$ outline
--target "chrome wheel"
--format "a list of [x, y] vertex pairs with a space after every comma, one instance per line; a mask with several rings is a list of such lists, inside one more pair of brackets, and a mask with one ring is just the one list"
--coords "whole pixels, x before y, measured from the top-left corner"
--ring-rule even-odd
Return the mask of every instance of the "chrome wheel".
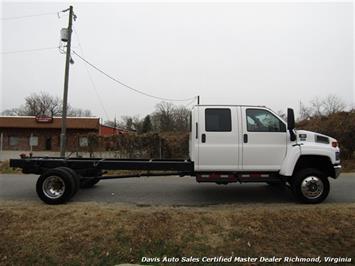
[[324, 190], [324, 186], [323, 182], [319, 177], [313, 176], [309, 176], [304, 179], [301, 184], [301, 191], [304, 196], [305, 197], [309, 199], [315, 199], [321, 196]]
[[57, 199], [61, 197], [64, 194], [65, 190], [65, 183], [63, 179], [61, 177], [57, 176], [48, 176], [44, 181], [42, 185], [42, 190], [43, 192], [48, 198], [53, 199]]

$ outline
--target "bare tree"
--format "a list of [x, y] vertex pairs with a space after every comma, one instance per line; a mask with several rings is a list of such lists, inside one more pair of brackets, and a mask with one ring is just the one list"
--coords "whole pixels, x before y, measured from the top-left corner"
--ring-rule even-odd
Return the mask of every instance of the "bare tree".
[[59, 115], [61, 112], [61, 107], [60, 100], [58, 97], [54, 97], [44, 92], [40, 92], [39, 94], [35, 93], [31, 94], [31, 95], [26, 97], [25, 100], [24, 110], [27, 115], [34, 115], [32, 116], [44, 115], [51, 116], [51, 117]]
[[308, 107], [305, 105], [300, 101], [299, 118], [299, 120], [303, 120], [308, 119], [312, 117], [312, 109], [309, 107]]
[[310, 103], [312, 112], [312, 116], [319, 117], [321, 117], [323, 114], [323, 101], [318, 97], [314, 97], [316, 98], [312, 99]]
[[310, 106], [307, 106], [300, 102], [300, 120], [311, 119], [309, 118], [316, 117], [321, 117], [328, 116], [335, 113], [342, 111], [344, 111], [346, 106], [342, 99], [335, 95], [329, 95], [323, 99], [319, 97], [313, 98], [310, 102]]
[[3, 113], [0, 114], [7, 116], [24, 116], [26, 115], [24, 111], [23, 112], [24, 108], [22, 107], [17, 108], [7, 109], [1, 112]]
[[153, 120], [155, 123], [156, 128], [157, 126], [158, 131], [169, 131], [173, 130], [174, 118], [174, 108], [175, 108], [173, 104], [168, 102], [162, 102], [156, 105], [156, 110], [153, 115], [154, 119]]
[[345, 107], [346, 107], [344, 102], [338, 97], [335, 95], [329, 95], [322, 101], [324, 112], [324, 114], [327, 115], [333, 114], [337, 112], [344, 111]]
[[[9, 109], [2, 112], [3, 115], [20, 116], [35, 116], [44, 115], [52, 117], [55, 116], [61, 116], [62, 112], [62, 102], [60, 98], [51, 95], [45, 92], [38, 93], [33, 93], [25, 98], [25, 104], [20, 106], [21, 107]], [[78, 108], [74, 108], [69, 105], [67, 111], [68, 116], [73, 116], [77, 117], [82, 116], [92, 116], [91, 110], [85, 110]]]
[[177, 131], [188, 131], [189, 126], [189, 122], [190, 110], [189, 110], [184, 106], [179, 106], [174, 109], [174, 129]]
[[135, 116], [133, 117], [132, 118], [133, 126], [135, 131], [138, 133], [142, 133], [143, 124], [143, 120], [142, 119], [141, 120], [139, 116]]
[[133, 118], [129, 116], [122, 116], [123, 124], [124, 126], [123, 127], [128, 130], [135, 130], [133, 124]]

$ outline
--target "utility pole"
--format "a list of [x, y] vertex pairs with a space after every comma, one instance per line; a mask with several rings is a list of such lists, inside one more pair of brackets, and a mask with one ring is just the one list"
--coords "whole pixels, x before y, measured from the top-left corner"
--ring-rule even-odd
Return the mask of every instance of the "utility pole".
[[69, 8], [69, 16], [68, 29], [67, 27], [68, 33], [67, 47], [66, 54], [65, 72], [64, 85], [63, 101], [62, 118], [61, 128], [60, 143], [60, 155], [61, 157], [65, 157], [66, 142], [66, 132], [67, 104], [68, 93], [69, 75], [69, 69], [71, 57], [71, 42], [72, 26], [73, 12], [73, 8], [71, 5]]

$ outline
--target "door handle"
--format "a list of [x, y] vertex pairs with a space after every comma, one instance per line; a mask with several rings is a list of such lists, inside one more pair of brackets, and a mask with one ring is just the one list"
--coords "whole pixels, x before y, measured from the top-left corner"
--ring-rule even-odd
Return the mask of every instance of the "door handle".
[[202, 136], [201, 140], [203, 144], [204, 143], [206, 142], [206, 134], [202, 134], [201, 138]]
[[246, 134], [245, 133], [243, 137], [244, 143], [248, 143], [248, 135]]

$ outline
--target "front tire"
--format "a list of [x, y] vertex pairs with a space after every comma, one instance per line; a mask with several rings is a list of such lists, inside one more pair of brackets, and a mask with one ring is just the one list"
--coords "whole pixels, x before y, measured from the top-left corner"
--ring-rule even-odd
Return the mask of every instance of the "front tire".
[[299, 171], [294, 175], [291, 182], [291, 186], [294, 193], [296, 197], [300, 202], [304, 203], [313, 204], [320, 203], [325, 200], [329, 193], [330, 187], [329, 181], [326, 175], [322, 172], [316, 169], [312, 168], [307, 168]]
[[55, 169], [50, 169], [40, 176], [37, 181], [36, 186], [36, 191], [38, 195], [41, 200], [48, 204], [62, 204], [70, 200], [75, 193], [76, 187], [75, 181], [71, 174], [64, 169], [58, 168], [53, 168]]

